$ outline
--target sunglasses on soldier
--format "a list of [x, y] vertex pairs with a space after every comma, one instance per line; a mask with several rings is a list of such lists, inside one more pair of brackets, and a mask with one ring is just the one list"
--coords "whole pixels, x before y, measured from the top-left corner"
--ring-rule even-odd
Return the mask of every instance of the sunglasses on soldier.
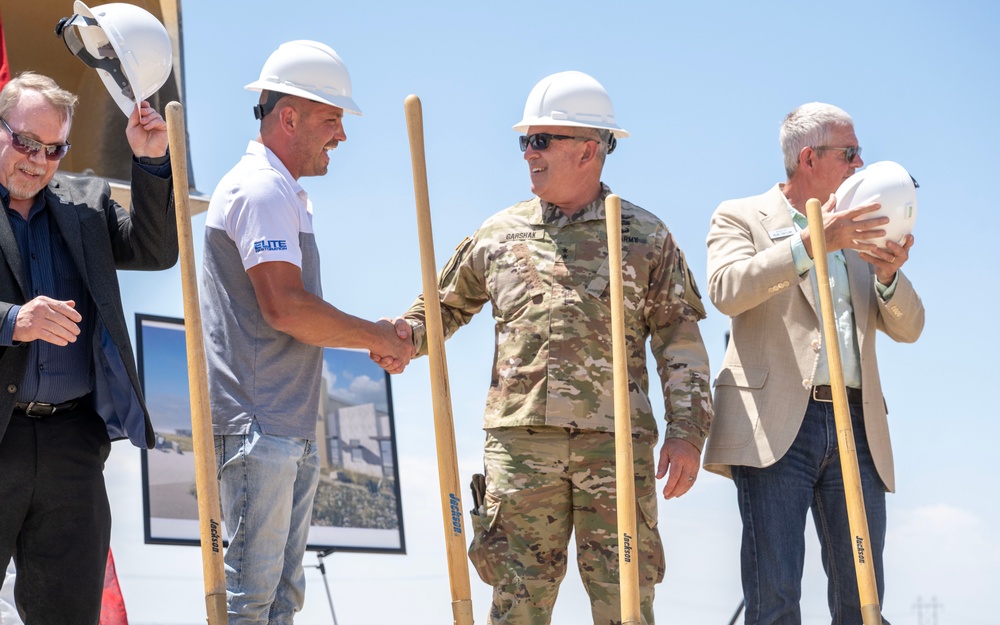
[[537, 151], [548, 149], [551, 140], [597, 141], [597, 139], [586, 137], [582, 137], [544, 133], [536, 133], [529, 135], [523, 135], [519, 137], [519, 144], [522, 152], [526, 151], [528, 146]]
[[32, 157], [37, 153], [44, 150], [44, 155], [47, 160], [52, 161], [56, 161], [62, 159], [67, 153], [70, 147], [69, 143], [53, 145], [45, 144], [13, 131], [4, 118], [0, 118], [0, 122], [11, 136], [13, 148], [18, 152], [28, 157]]

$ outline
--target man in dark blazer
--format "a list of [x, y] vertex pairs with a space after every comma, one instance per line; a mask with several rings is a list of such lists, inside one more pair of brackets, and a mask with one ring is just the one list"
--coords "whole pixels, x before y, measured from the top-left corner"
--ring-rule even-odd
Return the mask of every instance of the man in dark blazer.
[[97, 178], [55, 176], [61, 156], [65, 155], [76, 97], [45, 76], [27, 72], [10, 81], [0, 93], [0, 194], [7, 218], [0, 218], [0, 563], [14, 557], [17, 568], [15, 598], [20, 616], [28, 623], [98, 623], [105, 567], [110, 541], [111, 514], [102, 471], [112, 440], [127, 438], [136, 446], [152, 447], [154, 435], [141, 394], [115, 269], [160, 270], [174, 265], [178, 254], [164, 120], [144, 102], [129, 117], [125, 133], [135, 156], [132, 172], [132, 211], [112, 201], [108, 184]]

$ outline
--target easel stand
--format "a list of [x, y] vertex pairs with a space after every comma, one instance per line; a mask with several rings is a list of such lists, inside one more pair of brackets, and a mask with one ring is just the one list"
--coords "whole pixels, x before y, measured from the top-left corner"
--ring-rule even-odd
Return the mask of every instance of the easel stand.
[[335, 550], [335, 548], [331, 548], [317, 552], [318, 565], [304, 565], [305, 568], [317, 568], [321, 573], [333, 621], [333, 625], [338, 625], [331, 594], [328, 583], [325, 566], [323, 558], [332, 554]]

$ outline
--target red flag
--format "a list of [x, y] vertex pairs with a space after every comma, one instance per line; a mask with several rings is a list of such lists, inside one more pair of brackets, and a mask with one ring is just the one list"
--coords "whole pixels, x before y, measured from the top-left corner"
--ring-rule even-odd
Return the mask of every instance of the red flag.
[[116, 573], [112, 553], [109, 549], [101, 608], [100, 625], [128, 625], [126, 610]]
[[0, 21], [0, 89], [2, 89], [10, 79], [10, 72], [5, 47], [2, 25], [2, 21]]

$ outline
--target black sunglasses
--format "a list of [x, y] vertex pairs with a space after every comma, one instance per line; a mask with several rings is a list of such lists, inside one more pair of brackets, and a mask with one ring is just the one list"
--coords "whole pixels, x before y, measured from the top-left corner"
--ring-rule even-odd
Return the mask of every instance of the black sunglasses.
[[33, 157], [38, 152], [44, 150], [45, 158], [50, 161], [56, 161], [62, 159], [67, 153], [70, 147], [69, 143], [54, 145], [48, 145], [14, 132], [2, 117], [0, 121], [12, 137], [12, 146], [18, 152], [29, 157]]
[[547, 149], [551, 140], [597, 141], [597, 139], [586, 137], [580, 137], [547, 133], [536, 133], [528, 136], [523, 135], [519, 137], [520, 150], [524, 153], [529, 145], [535, 150], [539, 151]]
[[831, 150], [844, 151], [844, 155], [846, 162], [851, 163], [854, 161], [857, 156], [861, 154], [862, 148], [859, 146], [842, 147], [824, 146], [813, 146], [813, 150]]

